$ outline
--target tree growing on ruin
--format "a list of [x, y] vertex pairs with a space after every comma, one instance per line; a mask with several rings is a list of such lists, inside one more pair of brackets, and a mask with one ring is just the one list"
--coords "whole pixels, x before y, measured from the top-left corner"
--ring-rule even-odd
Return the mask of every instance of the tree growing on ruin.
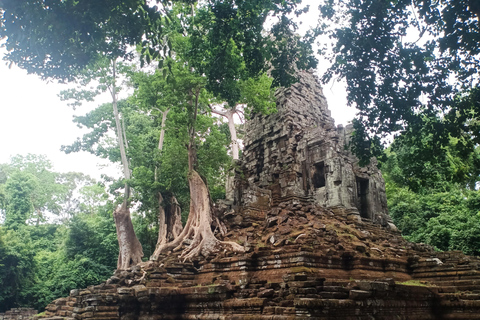
[[[275, 109], [272, 87], [280, 85], [288, 85], [295, 80], [293, 74], [296, 67], [315, 66], [315, 60], [308, 56], [309, 46], [294, 34], [295, 24], [286, 16], [296, 9], [296, 2], [237, 1], [212, 1], [205, 5], [178, 7], [176, 14], [179, 18], [179, 29], [183, 31], [171, 37], [173, 45], [172, 49], [176, 58], [174, 70], [179, 74], [172, 73], [180, 91], [187, 95], [184, 102], [187, 115], [188, 144], [188, 178], [190, 190], [190, 213], [184, 230], [175, 241], [158, 246], [153, 256], [155, 260], [160, 254], [173, 250], [180, 250], [184, 241], [189, 238], [190, 243], [180, 256], [185, 259], [192, 259], [199, 255], [207, 256], [223, 249], [242, 252], [243, 248], [236, 243], [219, 241], [212, 232], [213, 218], [207, 186], [197, 172], [195, 136], [198, 116], [207, 107], [213, 112], [212, 101], [220, 101], [229, 106], [227, 113], [233, 114], [233, 110], [240, 104], [247, 104], [250, 112], [267, 113]], [[280, 16], [271, 30], [273, 36], [262, 35], [265, 20], [271, 14]], [[215, 220], [218, 230], [225, 231], [220, 221]], [[235, 138], [234, 126], [230, 121], [231, 137]], [[270, 67], [273, 78], [269, 78], [266, 73]], [[232, 141], [234, 149], [237, 141]], [[232, 154], [238, 157], [237, 150]]]
[[[58, 1], [47, 4], [42, 1], [34, 1], [31, 5], [5, 0], [1, 2], [2, 14], [2, 25], [0, 37], [6, 37], [6, 48], [11, 51], [6, 58], [31, 72], [39, 74], [45, 78], [76, 79], [86, 67], [105, 58], [112, 62], [130, 57], [130, 45], [136, 45], [140, 50], [140, 65], [159, 59], [163, 61], [168, 57], [182, 60], [178, 70], [183, 70], [176, 79], [184, 91], [179, 91], [187, 117], [186, 123], [190, 194], [191, 200], [191, 217], [178, 241], [193, 236], [193, 243], [184, 252], [183, 257], [192, 258], [200, 253], [206, 254], [215, 251], [218, 245], [226, 245], [236, 250], [242, 250], [236, 244], [222, 244], [212, 236], [211, 225], [213, 219], [210, 209], [208, 189], [195, 168], [197, 152], [195, 142], [199, 113], [208, 104], [203, 100], [204, 89], [218, 101], [225, 101], [232, 108], [241, 102], [242, 86], [253, 89], [248, 99], [260, 101], [264, 95], [260, 89], [271, 99], [271, 87], [290, 85], [295, 79], [295, 69], [307, 69], [316, 66], [311, 47], [313, 37], [301, 38], [296, 35], [297, 27], [291, 17], [299, 15], [309, 9], [300, 7], [300, 0], [260, 0], [228, 1], [214, 0], [198, 3], [187, 1], [158, 1], [158, 7], [150, 7], [142, 0], [108, 1], [101, 5], [94, 1]], [[123, 268], [138, 261], [141, 255], [135, 240], [124, 238], [119, 235], [119, 243], [125, 240], [136, 248], [120, 258], [119, 265]], [[124, 133], [121, 129], [122, 124], [116, 122], [117, 134], [120, 149], [125, 144]], [[265, 84], [265, 74], [272, 75], [272, 84], [270, 88], [258, 83]], [[125, 178], [129, 178], [128, 165], [121, 153]], [[270, 99], [266, 104], [259, 103], [251, 108], [260, 108], [273, 105]], [[268, 30], [264, 29], [267, 19], [271, 19], [272, 27]], [[117, 213], [126, 212], [126, 200]], [[117, 94], [113, 82], [112, 99]], [[40, 49], [30, 46], [34, 42], [40, 45]], [[68, 26], [67, 21], [79, 21]], [[88, 54], [79, 54], [88, 49]], [[171, 69], [166, 73], [175, 74]]]
[[[113, 214], [115, 222], [119, 247], [119, 254], [117, 268], [121, 270], [125, 269], [142, 261], [143, 253], [142, 247], [135, 233], [131, 219], [129, 206], [131, 190], [128, 182], [131, 178], [131, 170], [129, 161], [127, 155], [128, 142], [124, 123], [118, 108], [118, 96], [120, 89], [118, 85], [120, 70], [128, 68], [126, 66], [118, 65], [116, 59], [103, 58], [99, 59], [94, 63], [77, 75], [78, 89], [69, 89], [61, 92], [61, 96], [62, 100], [74, 100], [71, 104], [73, 107], [81, 105], [82, 100], [92, 101], [97, 95], [107, 90], [112, 100], [111, 101], [117, 145], [120, 155], [120, 162], [122, 167], [123, 177], [125, 179], [123, 199], [121, 203], [115, 210]], [[90, 86], [96, 82], [98, 83], [93, 90], [83, 89], [85, 87]]]

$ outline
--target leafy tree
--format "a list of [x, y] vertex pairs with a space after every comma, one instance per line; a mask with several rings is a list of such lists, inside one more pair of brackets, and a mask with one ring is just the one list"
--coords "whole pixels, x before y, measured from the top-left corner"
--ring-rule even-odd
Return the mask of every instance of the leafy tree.
[[30, 231], [30, 236], [35, 254], [34, 260], [36, 268], [35, 275], [35, 282], [32, 288], [33, 296], [29, 305], [41, 309], [56, 298], [68, 295], [70, 290], [83, 288], [87, 286], [97, 284], [108, 279], [116, 267], [118, 252], [116, 233], [112, 215], [113, 203], [106, 204], [97, 206], [94, 215], [90, 212], [78, 213], [64, 225], [43, 225], [41, 229], [36, 228]]
[[98, 211], [95, 215], [80, 213], [74, 216], [68, 226], [55, 224], [42, 224], [38, 226], [25, 225], [13, 230], [0, 227], [0, 312], [11, 308], [26, 306], [42, 309], [54, 299], [68, 295], [70, 290], [96, 284], [107, 279], [111, 274], [116, 265], [116, 257], [118, 250], [116, 243], [116, 236], [111, 214], [112, 204]]
[[449, 0], [434, 1], [428, 0], [407, 0], [393, 1], [371, 0], [366, 1], [350, 0], [327, 0], [320, 6], [322, 29], [335, 41], [331, 58], [333, 64], [324, 76], [325, 81], [335, 77], [346, 80], [349, 103], [360, 110], [355, 120], [354, 149], [365, 163], [372, 155], [379, 155], [381, 139], [387, 134], [400, 132], [411, 137], [422, 130], [431, 135], [429, 154], [435, 159], [450, 142], [451, 138], [460, 139], [463, 145], [463, 157], [468, 157], [480, 141], [478, 116], [480, 109], [478, 72], [480, 53], [480, 31], [479, 27], [480, 13], [478, 1], [472, 0], [459, 1]]
[[[29, 1], [1, 0], [0, 5], [0, 39], [4, 39], [4, 45], [8, 52], [4, 58], [31, 73], [36, 73], [47, 79], [72, 79], [87, 66], [101, 57], [107, 56], [113, 60], [117, 58], [132, 58], [132, 51], [130, 46], [143, 43], [145, 38], [149, 39], [160, 31], [162, 27], [158, 24], [161, 15], [156, 7], [150, 7], [144, 0], [107, 0], [100, 2], [93, 0], [76, 1], [72, 0], [60, 1], [45, 1], [41, 0]], [[155, 44], [155, 36], [152, 42]]]
[[478, 147], [470, 154], [468, 158], [463, 157], [462, 153], [458, 150], [461, 145], [457, 139], [451, 138], [449, 145], [441, 148], [441, 152], [434, 156], [432, 155], [434, 146], [431, 142], [433, 138], [431, 134], [424, 135], [422, 131], [415, 135], [403, 135], [397, 138], [392, 144], [387, 151], [387, 160], [382, 164], [382, 169], [391, 181], [399, 186], [406, 187], [417, 193], [427, 192], [431, 190], [435, 190], [448, 191], [452, 188], [457, 188], [475, 190], [476, 185], [480, 180], [480, 151]]
[[35, 277], [36, 267], [34, 259], [35, 252], [32, 247], [32, 242], [24, 228], [20, 227], [16, 230], [10, 230], [0, 227], [0, 297], [0, 313], [14, 307], [19, 307], [27, 305], [33, 300], [33, 293], [32, 288], [35, 281]]
[[25, 156], [18, 155], [12, 158], [10, 164], [4, 164], [0, 166], [0, 171], [3, 178], [0, 182], [0, 188], [1, 200], [0, 207], [6, 219], [6, 226], [11, 227], [34, 222], [38, 225], [46, 221], [48, 214], [51, 218], [56, 216], [65, 221], [78, 210], [79, 202], [77, 194], [80, 188], [92, 185], [94, 181], [89, 177], [80, 173], [60, 173], [53, 171], [51, 162], [44, 156], [29, 154]]
[[[477, 150], [469, 159], [462, 158], [457, 151], [457, 141], [453, 138], [447, 147], [443, 148], [443, 155], [433, 160], [431, 155], [422, 155], [422, 149], [429, 149], [430, 136], [423, 136], [419, 134], [415, 140], [407, 139], [402, 136], [396, 139], [387, 151], [387, 159], [382, 168], [386, 183], [387, 196], [390, 215], [405, 237], [411, 241], [428, 243], [442, 250], [461, 250], [467, 254], [479, 255], [480, 239], [477, 232], [480, 220], [479, 191], [474, 187], [480, 179], [478, 168], [479, 155]], [[412, 161], [412, 157], [418, 157], [420, 161]], [[417, 147], [420, 142], [423, 147]]]
[[108, 210], [112, 208], [112, 202], [106, 205], [97, 207], [98, 211], [94, 214], [88, 213], [78, 214], [69, 222], [68, 227], [69, 227], [65, 243], [65, 258], [72, 260], [78, 255], [89, 259], [97, 264], [107, 267], [110, 271], [114, 269], [116, 265], [116, 258], [118, 251], [118, 247], [116, 244], [115, 227], [112, 223], [112, 217]]
[[125, 180], [123, 201], [121, 205], [114, 210], [115, 223], [117, 227], [119, 248], [118, 264], [117, 269], [125, 269], [140, 262], [143, 255], [143, 250], [141, 245], [136, 236], [131, 220], [129, 207], [130, 187], [127, 182], [131, 177], [131, 170], [129, 161], [127, 155], [128, 143], [126, 139], [125, 125], [118, 108], [118, 94], [120, 89], [117, 83], [119, 82], [118, 73], [122, 69], [124, 73], [127, 67], [117, 63], [116, 59], [107, 58], [97, 59], [94, 64], [88, 66], [82, 73], [78, 75], [79, 83], [81, 88], [89, 84], [93, 81], [98, 81], [98, 84], [94, 90], [80, 89], [72, 89], [62, 92], [62, 97], [64, 100], [73, 99], [72, 105], [80, 105], [82, 100], [91, 100], [101, 92], [107, 91], [111, 94], [115, 133], [118, 148], [114, 149], [119, 151], [123, 174]]
[[92, 185], [88, 185], [84, 186], [79, 190], [80, 196], [80, 200], [79, 209], [81, 212], [88, 213], [91, 215], [97, 214], [98, 206], [104, 204], [108, 199], [108, 195], [105, 190], [105, 186], [98, 184], [94, 184]]
[[5, 201], [7, 204], [5, 210], [5, 224], [7, 228], [16, 229], [22, 225], [26, 225], [27, 219], [29, 219], [34, 210], [33, 201], [33, 194], [39, 183], [35, 176], [31, 174], [23, 172], [14, 172], [5, 184]]
[[192, 243], [181, 255], [186, 259], [192, 258], [201, 253], [205, 256], [217, 250], [219, 246], [225, 246], [234, 250], [243, 250], [238, 244], [222, 242], [216, 239], [212, 231], [211, 226], [213, 219], [210, 209], [210, 196], [205, 183], [197, 172], [198, 141], [197, 137], [198, 133], [198, 129], [202, 122], [201, 111], [202, 105], [199, 101], [203, 100], [202, 93], [204, 93], [205, 79], [191, 72], [187, 66], [181, 62], [173, 65], [173, 85], [177, 88], [177, 92], [182, 93], [179, 100], [180, 113], [184, 114], [183, 118], [185, 122], [183, 132], [179, 132], [184, 139], [187, 146], [188, 156], [188, 178], [190, 193], [190, 209], [189, 216], [184, 229], [173, 241], [166, 243], [160, 243], [152, 257], [157, 258], [160, 253], [174, 249], [182, 244], [185, 239], [192, 238]]
[[479, 191], [452, 188], [448, 191], [431, 190], [424, 194], [415, 193], [407, 188], [393, 187], [387, 185], [389, 211], [397, 227], [402, 230], [402, 234], [409, 240], [415, 242], [422, 242], [432, 245], [441, 250], [462, 250], [465, 254], [479, 255], [480, 238], [478, 234], [478, 228], [480, 221], [480, 209], [478, 205]]
[[[2, 211], [5, 215], [5, 220], [0, 227], [0, 312], [15, 307], [29, 306], [41, 309], [54, 299], [67, 295], [70, 290], [97, 283], [108, 278], [115, 267], [115, 256], [118, 252], [114, 227], [112, 223], [112, 204], [106, 202], [104, 188], [89, 177], [78, 173], [61, 174], [53, 171], [51, 163], [44, 156], [29, 155], [13, 157], [11, 163], [0, 165], [0, 183], [2, 194]], [[47, 222], [52, 219], [38, 219], [57, 214], [65, 218], [56, 220], [57, 224]], [[86, 198], [85, 205], [80, 203]]]

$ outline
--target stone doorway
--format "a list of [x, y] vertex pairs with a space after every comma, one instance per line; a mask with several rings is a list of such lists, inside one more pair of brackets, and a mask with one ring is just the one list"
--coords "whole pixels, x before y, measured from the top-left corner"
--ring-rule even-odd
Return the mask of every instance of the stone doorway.
[[325, 166], [323, 161], [314, 165], [314, 171], [312, 179], [313, 184], [316, 189], [320, 188], [325, 186], [326, 182], [325, 181]]
[[356, 179], [357, 187], [357, 207], [359, 211], [362, 218], [369, 218], [368, 207], [368, 194], [369, 180], [364, 178], [357, 177]]

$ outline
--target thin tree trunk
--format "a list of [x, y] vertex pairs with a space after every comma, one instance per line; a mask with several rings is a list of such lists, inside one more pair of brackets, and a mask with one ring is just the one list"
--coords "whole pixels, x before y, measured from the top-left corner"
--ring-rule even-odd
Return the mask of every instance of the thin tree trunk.
[[157, 246], [162, 245], [167, 242], [167, 231], [166, 216], [165, 211], [163, 205], [163, 198], [160, 192], [158, 192], [158, 201], [159, 205], [158, 220], [159, 229], [158, 233]]
[[181, 208], [176, 198], [173, 194], [170, 199], [170, 203], [167, 210], [168, 214], [166, 221], [167, 225], [167, 241], [171, 241], [179, 236], [183, 229], [181, 218]]
[[233, 160], [238, 160], [239, 158], [239, 144], [238, 142], [236, 129], [233, 116], [236, 112], [236, 109], [229, 109], [225, 114], [226, 117], [228, 121], [228, 125], [230, 133], [231, 138], [232, 152], [232, 156]]
[[[239, 159], [239, 146], [236, 129], [234, 121], [234, 114], [237, 112], [237, 108], [229, 109], [224, 112], [218, 111], [211, 107], [212, 112], [226, 118], [228, 122], [228, 125], [231, 139], [231, 143], [232, 157], [234, 161]], [[225, 196], [227, 200], [234, 200], [234, 176], [233, 172], [227, 172], [225, 188], [226, 192], [226, 196]]]
[[239, 158], [239, 145], [237, 135], [237, 133], [234, 121], [234, 116], [237, 112], [237, 108], [229, 109], [224, 112], [217, 110], [216, 110], [212, 107], [210, 107], [212, 112], [226, 118], [228, 122], [228, 124], [231, 140], [232, 152], [232, 156], [233, 160], [238, 160]]
[[123, 139], [125, 145], [125, 149], [128, 149], [128, 141], [126, 137], [126, 132], [125, 125], [123, 117], [122, 117], [121, 121], [122, 125], [122, 129]]
[[[113, 214], [115, 222], [117, 234], [117, 238], [119, 245], [119, 255], [117, 265], [117, 270], [124, 270], [140, 262], [143, 255], [143, 249], [135, 233], [131, 219], [128, 204], [128, 199], [130, 195], [130, 190], [128, 185], [126, 182], [125, 187], [124, 201], [121, 206], [117, 207]], [[113, 64], [113, 84], [111, 90], [112, 102], [116, 127], [117, 139], [120, 150], [121, 160], [124, 174], [124, 178], [128, 180], [131, 176], [126, 153], [124, 136], [125, 132], [120, 120], [117, 104], [117, 90], [115, 82], [116, 78], [116, 63], [114, 59]]]
[[[117, 62], [113, 61], [113, 75], [114, 81], [111, 92], [113, 109], [117, 133], [117, 138], [120, 150], [121, 160], [125, 179], [129, 180], [131, 176], [128, 164], [128, 160], [126, 156], [125, 143], [123, 136], [123, 132], [117, 105], [117, 96], [116, 90], [117, 90], [115, 82], [116, 74], [116, 63]], [[126, 191], [127, 198], [130, 192]]]
[[158, 149], [160, 151], [162, 151], [163, 147], [165, 131], [165, 125], [167, 117], [167, 115], [170, 110], [171, 109], [168, 109], [164, 111], [163, 110], [162, 115], [161, 128], [159, 140]]

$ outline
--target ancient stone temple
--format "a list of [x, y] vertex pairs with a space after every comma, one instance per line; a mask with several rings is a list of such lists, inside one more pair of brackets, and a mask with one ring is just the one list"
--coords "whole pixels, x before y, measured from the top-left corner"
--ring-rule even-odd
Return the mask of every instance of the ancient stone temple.
[[235, 241], [245, 247], [245, 253], [219, 252], [215, 256], [200, 257], [195, 261], [180, 261], [178, 252], [160, 256], [157, 261], [147, 261], [128, 270], [118, 271], [106, 282], [86, 288], [72, 290], [70, 296], [58, 299], [47, 306], [43, 317], [55, 320], [138, 320], [185, 319], [231, 320], [256, 319], [264, 320], [323, 319], [480, 319], [480, 258], [464, 256], [461, 252], [438, 252], [427, 246], [406, 241], [391, 223], [387, 213], [384, 183], [374, 160], [368, 167], [359, 167], [356, 160], [345, 148], [349, 135], [349, 128], [335, 127], [318, 82], [311, 74], [302, 73], [297, 84], [278, 92], [278, 113], [267, 116], [256, 116], [248, 122], [243, 158], [236, 168], [235, 200], [217, 205], [216, 211], [228, 230], [226, 234], [217, 233], [218, 239]]
[[267, 116], [258, 115], [246, 123], [242, 169], [240, 173], [243, 178], [237, 182], [236, 203], [240, 206], [250, 206], [256, 202], [258, 197], [262, 197], [272, 206], [289, 199], [296, 199], [312, 203], [327, 208], [342, 207], [348, 210], [352, 219], [365, 218], [380, 224], [393, 227], [388, 215], [384, 181], [374, 158], [368, 167], [359, 167], [357, 159], [349, 152], [347, 147], [352, 128], [335, 127], [334, 121], [331, 117], [320, 85], [314, 75], [308, 72], [299, 72], [299, 81], [290, 88], [277, 91], [277, 113]]

